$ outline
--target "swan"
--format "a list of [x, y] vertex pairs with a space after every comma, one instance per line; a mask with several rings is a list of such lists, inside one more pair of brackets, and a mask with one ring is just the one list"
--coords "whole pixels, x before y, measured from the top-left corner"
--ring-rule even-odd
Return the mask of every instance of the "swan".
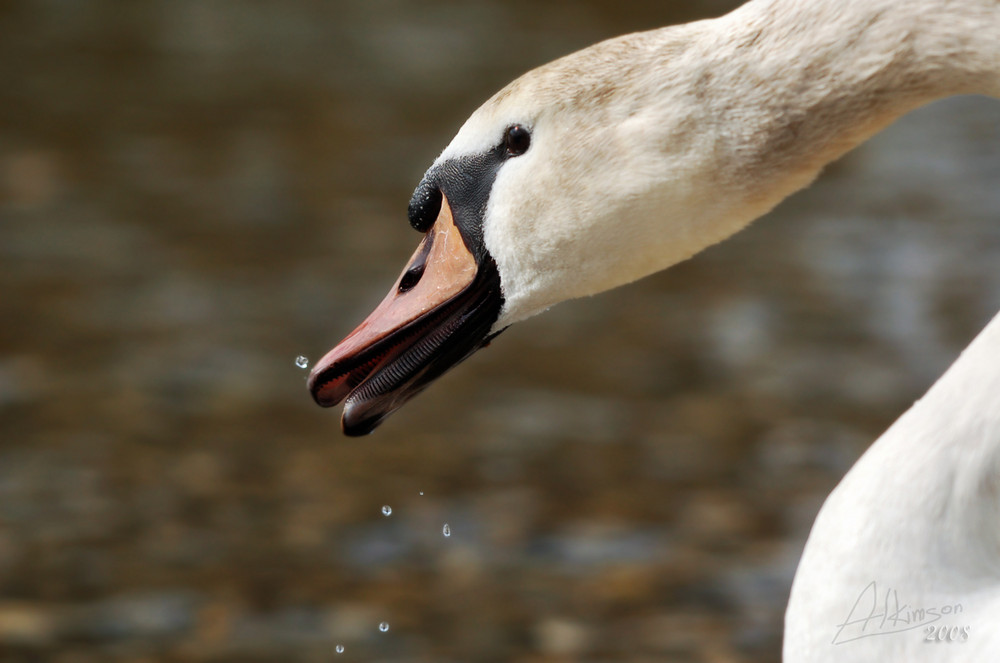
[[[753, 0], [722, 17], [613, 38], [533, 70], [502, 89], [475, 111], [427, 171], [408, 205], [409, 222], [425, 236], [386, 297], [364, 322], [314, 366], [307, 383], [315, 401], [326, 407], [345, 401], [342, 427], [348, 435], [368, 434], [388, 415], [511, 325], [564, 300], [606, 291], [677, 263], [736, 232], [811, 181], [829, 163], [909, 111], [943, 96], [972, 93], [1000, 97], [1000, 2], [994, 0]], [[870, 447], [829, 496], [814, 523], [793, 583], [785, 620], [785, 661], [1000, 661], [1000, 315], [996, 316], [927, 393]]]

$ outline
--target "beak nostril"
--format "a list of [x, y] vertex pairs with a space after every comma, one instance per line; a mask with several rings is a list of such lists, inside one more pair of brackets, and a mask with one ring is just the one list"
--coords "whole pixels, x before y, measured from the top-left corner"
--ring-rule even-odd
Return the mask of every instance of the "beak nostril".
[[398, 288], [398, 293], [405, 293], [417, 285], [423, 275], [425, 264], [421, 262], [421, 264], [416, 265], [405, 272], [400, 281]]

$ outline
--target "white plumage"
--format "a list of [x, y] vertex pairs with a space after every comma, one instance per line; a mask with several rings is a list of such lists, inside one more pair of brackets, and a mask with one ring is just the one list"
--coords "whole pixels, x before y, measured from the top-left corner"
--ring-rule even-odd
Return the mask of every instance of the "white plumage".
[[[513, 123], [531, 129], [531, 149], [499, 169], [483, 222], [485, 245], [499, 269], [505, 303], [495, 330], [530, 316], [562, 300], [600, 292], [670, 266], [739, 230], [815, 177], [822, 167], [907, 112], [940, 97], [973, 92], [1000, 97], [1000, 1], [990, 0], [754, 0], [726, 17], [612, 39], [532, 71], [502, 90], [472, 115], [438, 162], [491, 149]], [[795, 580], [786, 615], [785, 661], [1000, 661], [1000, 316], [994, 319], [938, 383], [871, 447], [829, 497], [814, 525]], [[940, 623], [964, 628], [942, 635], [960, 640], [947, 645], [924, 642], [934, 614], [960, 614]]]

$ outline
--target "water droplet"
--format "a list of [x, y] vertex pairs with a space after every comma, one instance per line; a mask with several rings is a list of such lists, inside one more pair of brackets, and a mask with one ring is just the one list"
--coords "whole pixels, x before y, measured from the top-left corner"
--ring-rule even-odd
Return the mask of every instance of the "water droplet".
[[295, 360], [295, 365], [301, 369], [305, 369], [309, 366], [309, 361], [306, 356], [299, 355]]
[[389, 623], [385, 621], [382, 621], [379, 625], [378, 627], [380, 632], [386, 633], [389, 629]]
[[449, 524], [445, 522], [442, 529], [442, 533], [444, 537], [450, 537], [451, 535], [451, 529]]
[[389, 517], [392, 513], [392, 508], [388, 505], [383, 505], [381, 511], [383, 515]]
[[338, 644], [335, 648], [335, 653], [340, 654], [344, 653], [345, 649], [344, 645]]

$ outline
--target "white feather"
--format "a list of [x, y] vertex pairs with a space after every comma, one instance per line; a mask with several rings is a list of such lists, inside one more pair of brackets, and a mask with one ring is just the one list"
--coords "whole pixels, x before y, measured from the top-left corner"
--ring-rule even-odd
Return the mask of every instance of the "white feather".
[[[522, 123], [533, 132], [530, 150], [502, 166], [490, 195], [484, 226], [485, 244], [499, 266], [505, 303], [497, 328], [537, 313], [558, 302], [615, 287], [671, 265], [732, 234], [811, 181], [825, 165], [905, 113], [932, 100], [961, 92], [1000, 96], [1000, 2], [993, 0], [754, 0], [723, 18], [614, 38], [530, 72], [495, 95], [466, 122], [440, 159], [484, 152], [499, 143], [507, 126]], [[1000, 661], [1000, 319], [998, 315], [940, 381], [865, 454], [829, 498], [816, 521], [795, 580], [786, 619], [786, 661]], [[959, 617], [940, 624], [969, 628], [952, 644], [924, 643], [921, 628], [896, 633], [869, 620], [837, 631], [854, 608], [892, 595], [915, 611], [962, 609]]]

